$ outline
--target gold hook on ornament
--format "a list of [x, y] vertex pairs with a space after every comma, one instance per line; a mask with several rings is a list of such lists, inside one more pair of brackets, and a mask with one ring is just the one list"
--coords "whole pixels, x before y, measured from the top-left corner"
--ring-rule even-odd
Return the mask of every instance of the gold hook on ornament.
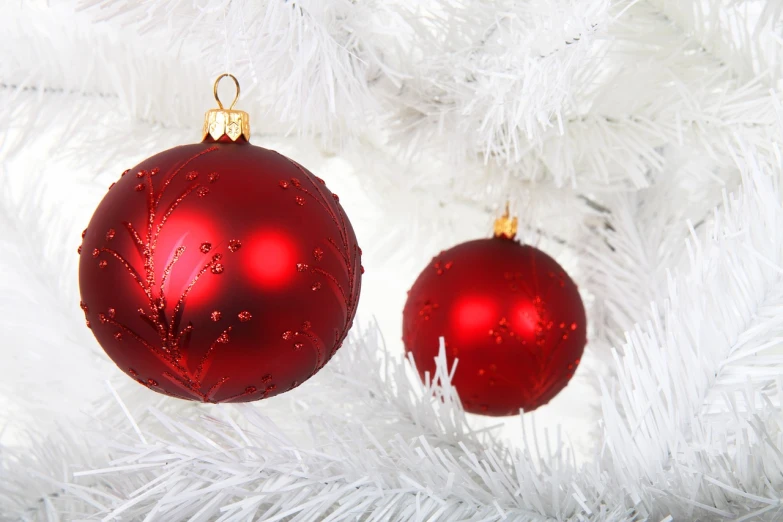
[[510, 204], [507, 199], [505, 207], [505, 211], [503, 215], [495, 220], [494, 227], [494, 237], [499, 238], [514, 239], [517, 233], [518, 221], [516, 216], [512, 217], [510, 214]]
[[[202, 137], [203, 141], [209, 137], [214, 141], [224, 141], [228, 140], [235, 143], [241, 136], [244, 142], [249, 141], [250, 131], [248, 114], [244, 111], [233, 109], [240, 95], [240, 86], [236, 77], [228, 73], [224, 73], [217, 77], [214, 83], [213, 88], [214, 97], [218, 104], [219, 108], [208, 110], [205, 115]], [[236, 94], [229, 108], [225, 109], [219, 97], [218, 90], [219, 83], [224, 77], [228, 77], [232, 79], [236, 87]]]
[[228, 110], [232, 110], [239, 97], [240, 93], [240, 86], [238, 81], [236, 77], [229, 73], [223, 73], [215, 79], [213, 91], [214, 96], [218, 104], [220, 109], [223, 110], [224, 106], [219, 98], [218, 91], [218, 84], [224, 77], [228, 77], [232, 79], [236, 87], [236, 93], [234, 98]]

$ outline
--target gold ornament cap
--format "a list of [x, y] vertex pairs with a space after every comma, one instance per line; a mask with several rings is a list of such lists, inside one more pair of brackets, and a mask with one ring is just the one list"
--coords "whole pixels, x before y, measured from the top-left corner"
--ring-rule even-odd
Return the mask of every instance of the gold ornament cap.
[[[225, 141], [226, 138], [232, 142], [236, 141], [241, 137], [248, 142], [250, 137], [249, 116], [245, 111], [235, 110], [233, 108], [239, 97], [240, 93], [240, 88], [238, 80], [232, 74], [224, 73], [215, 80], [213, 90], [215, 99], [220, 107], [217, 109], [211, 109], [206, 112], [204, 122], [202, 140], [206, 140], [209, 135], [215, 141]], [[225, 77], [231, 78], [236, 86], [236, 94], [229, 108], [225, 109], [218, 95], [218, 84]]]
[[510, 217], [509, 204], [510, 203], [506, 202], [505, 211], [503, 215], [495, 220], [494, 225], [494, 237], [497, 238], [514, 239], [516, 235], [518, 226], [518, 219], [515, 215], [512, 219], [511, 215]]

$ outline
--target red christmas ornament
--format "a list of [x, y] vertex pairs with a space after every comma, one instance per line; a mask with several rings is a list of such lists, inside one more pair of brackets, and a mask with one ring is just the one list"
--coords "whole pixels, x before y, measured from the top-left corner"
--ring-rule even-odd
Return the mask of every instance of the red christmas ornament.
[[207, 112], [203, 142], [168, 149], [125, 171], [100, 203], [83, 235], [79, 270], [82, 309], [97, 341], [122, 370], [148, 388], [174, 397], [207, 402], [240, 402], [258, 400], [290, 390], [314, 375], [340, 347], [354, 319], [361, 284], [360, 251], [352, 227], [339, 203], [321, 179], [279, 153], [249, 144], [248, 114], [226, 108], [218, 101], [220, 108]]
[[411, 289], [403, 313], [403, 340], [407, 351], [411, 352], [423, 380], [425, 372], [433, 374], [441, 336], [445, 338], [446, 355], [450, 364], [459, 359], [453, 382], [466, 411], [495, 416], [518, 414], [520, 408], [529, 412], [548, 402], [566, 386], [580, 361], [586, 342], [586, 318], [583, 304], [575, 284], [555, 260], [539, 250], [515, 241], [516, 219], [509, 219], [507, 214], [495, 224], [495, 237], [466, 242], [439, 253], [421, 273]]

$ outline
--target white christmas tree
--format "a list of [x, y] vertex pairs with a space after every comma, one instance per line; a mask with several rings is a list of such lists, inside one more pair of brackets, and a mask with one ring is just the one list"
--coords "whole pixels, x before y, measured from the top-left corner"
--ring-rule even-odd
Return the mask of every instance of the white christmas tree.
[[[695, 520], [783, 518], [783, 178], [781, 81], [783, 77], [783, 3], [770, 0], [296, 0], [143, 0], [31, 1], [2, 6], [0, 65], [0, 291], [0, 519], [5, 520]], [[254, 143], [288, 154], [336, 187], [365, 252], [365, 275], [358, 322], [339, 354], [304, 386], [269, 400], [242, 405], [195, 404], [155, 395], [121, 375], [82, 324], [76, 273], [78, 236], [109, 184], [122, 170], [169, 146], [198, 141], [201, 115], [211, 104], [209, 85], [226, 70], [242, 81], [242, 106], [254, 119]], [[422, 384], [398, 340], [405, 291], [433, 254], [460, 241], [484, 236], [506, 199], [518, 209], [523, 238], [555, 256], [579, 285], [588, 308], [589, 342], [574, 380], [551, 404], [498, 425], [463, 413], [443, 351], [432, 379]]]

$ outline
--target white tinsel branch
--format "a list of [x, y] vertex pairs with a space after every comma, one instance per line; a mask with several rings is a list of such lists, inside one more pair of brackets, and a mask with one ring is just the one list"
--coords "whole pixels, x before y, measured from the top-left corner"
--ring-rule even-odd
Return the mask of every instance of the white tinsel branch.
[[[3, 10], [0, 64], [0, 310], [3, 345], [0, 371], [0, 519], [46, 520], [120, 517], [133, 520], [362, 519], [634, 520], [779, 518], [783, 465], [781, 323], [783, 244], [781, 221], [781, 3], [761, 0], [417, 1], [279, 0], [182, 2], [103, 0], [57, 3], [33, 0]], [[281, 149], [338, 185], [367, 257], [362, 311], [380, 315], [388, 348], [376, 327], [355, 333], [331, 365], [296, 391], [251, 406], [204, 406], [172, 401], [120, 380], [107, 392], [102, 381], [119, 375], [81, 324], [74, 274], [79, 233], [110, 182], [137, 161], [169, 146], [196, 140], [202, 111], [211, 106], [210, 80], [227, 69], [241, 77], [243, 107], [253, 115], [254, 143]], [[492, 215], [510, 197], [522, 220], [524, 238], [555, 256], [580, 285], [589, 312], [590, 338], [583, 362], [568, 388], [544, 409], [495, 429], [461, 412], [442, 357], [434, 380], [423, 386], [404, 360], [396, 333], [405, 289], [437, 249], [487, 234]], [[600, 399], [590, 394], [591, 380], [600, 378]]]
[[780, 511], [780, 498], [783, 437], [780, 396], [783, 373], [777, 348], [783, 329], [783, 212], [780, 189], [781, 166], [764, 173], [747, 147], [736, 160], [742, 171], [742, 189], [735, 193], [724, 192], [723, 203], [702, 228], [704, 239], [699, 241], [692, 227], [693, 239], [687, 243], [689, 267], [670, 274], [666, 299], [654, 305], [646, 320], [627, 332], [616, 383], [602, 385], [603, 422], [606, 434], [603, 450], [615, 476], [647, 512], [664, 513], [690, 506], [685, 512], [688, 517], [701, 510], [723, 517]]
[[[424, 384], [404, 361], [384, 355], [377, 329], [369, 328], [361, 338], [354, 336], [333, 362], [300, 392], [252, 405], [196, 405], [172, 414], [144, 402], [147, 393], [130, 382], [95, 405], [95, 417], [83, 434], [81, 455], [72, 455], [75, 434], [67, 429], [4, 461], [6, 473], [18, 473], [26, 479], [0, 487], [0, 499], [15, 500], [16, 513], [26, 520], [66, 510], [75, 517], [187, 520], [340, 520], [361, 517], [366, 520], [481, 518], [491, 520], [536, 520], [545, 515], [561, 519], [586, 516], [598, 520], [622, 520], [628, 511], [607, 508], [587, 477], [577, 475], [572, 456], [565, 445], [539, 449], [511, 450], [498, 443], [491, 434], [471, 431], [449, 378], [455, 369], [448, 368], [443, 350], [438, 357], [435, 374]], [[286, 429], [274, 422], [280, 414], [296, 416]], [[329, 382], [336, 383], [342, 392], [329, 391]], [[88, 448], [106, 448], [98, 455]]]

